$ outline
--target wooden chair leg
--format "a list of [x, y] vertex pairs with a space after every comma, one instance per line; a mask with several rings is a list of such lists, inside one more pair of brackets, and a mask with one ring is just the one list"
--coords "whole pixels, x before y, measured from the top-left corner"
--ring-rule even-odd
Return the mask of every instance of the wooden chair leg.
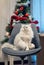
[[12, 56], [10, 56], [10, 65], [14, 65], [14, 57]]
[[4, 59], [5, 65], [8, 65], [8, 55], [7, 55], [3, 53], [3, 57]]

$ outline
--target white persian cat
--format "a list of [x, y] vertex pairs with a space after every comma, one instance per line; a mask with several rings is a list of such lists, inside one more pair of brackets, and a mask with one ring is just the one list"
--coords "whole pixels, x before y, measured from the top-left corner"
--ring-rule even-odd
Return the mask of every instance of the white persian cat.
[[23, 24], [20, 30], [20, 31], [16, 36], [14, 40], [14, 44], [18, 49], [27, 50], [34, 48], [35, 48], [35, 46], [32, 42], [31, 44], [32, 40], [33, 36], [34, 38], [34, 34], [31, 27], [31, 24]]
[[15, 50], [29, 50], [35, 48], [35, 46], [32, 42], [31, 44], [32, 40], [33, 36], [34, 38], [34, 34], [31, 27], [31, 24], [23, 24], [19, 32], [16, 36], [14, 40], [14, 46], [8, 43], [5, 43], [2, 47], [2, 48], [6, 47], [11, 48]]

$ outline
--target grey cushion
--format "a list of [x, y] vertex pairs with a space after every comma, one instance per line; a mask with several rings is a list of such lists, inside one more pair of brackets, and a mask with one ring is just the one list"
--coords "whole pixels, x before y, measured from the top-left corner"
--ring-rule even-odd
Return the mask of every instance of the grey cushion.
[[11, 44], [13, 44], [14, 39], [17, 34], [19, 33], [21, 26], [21, 24], [16, 24], [13, 29], [11, 35], [11, 36], [8, 42]]
[[[32, 26], [32, 27], [34, 34], [34, 38], [32, 40], [33, 43], [35, 44], [36, 48], [31, 50], [25, 51], [17, 51], [7, 48], [6, 47], [1, 50], [6, 54], [14, 56], [21, 56], [19, 57], [24, 56], [26, 56], [38, 53], [41, 49], [40, 41], [39, 38], [36, 28], [35, 24], [31, 24]], [[20, 23], [19, 23], [15, 25], [13, 30], [12, 31], [11, 36], [8, 42], [12, 44], [13, 44], [14, 39], [17, 34], [20, 30], [22, 24]]]

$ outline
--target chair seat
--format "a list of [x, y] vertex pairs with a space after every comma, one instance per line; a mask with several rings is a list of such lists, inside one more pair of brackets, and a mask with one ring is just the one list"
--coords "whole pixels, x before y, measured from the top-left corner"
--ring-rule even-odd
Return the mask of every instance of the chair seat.
[[15, 56], [23, 57], [24, 55], [24, 57], [27, 56], [38, 53], [41, 49], [41, 47], [33, 49], [33, 50], [22, 51], [14, 50], [6, 47], [2, 49], [3, 52], [8, 55]]
[[[41, 47], [39, 38], [36, 28], [37, 27], [33, 24], [31, 24], [33, 32], [34, 32], [34, 37], [32, 41], [32, 43], [36, 44], [35, 45], [35, 49], [28, 50], [26, 51], [18, 50], [14, 50], [7, 47], [5, 47], [2, 49], [3, 53], [7, 55], [11, 55], [11, 57], [13, 56], [17, 56], [21, 58], [22, 64], [23, 65], [23, 61], [26, 56], [28, 56], [28, 60], [28, 64], [31, 65], [31, 58], [29, 56], [37, 53], [41, 50]], [[13, 29], [10, 37], [8, 41], [8, 43], [13, 44], [14, 44], [14, 40], [16, 36], [20, 31], [21, 28], [23, 24], [19, 23], [21, 24], [16, 24]], [[11, 58], [10, 60], [10, 65], [13, 65], [13, 60], [15, 59]], [[7, 65], [7, 62], [5, 60], [5, 65]], [[6, 58], [6, 60], [7, 60], [7, 59]]]

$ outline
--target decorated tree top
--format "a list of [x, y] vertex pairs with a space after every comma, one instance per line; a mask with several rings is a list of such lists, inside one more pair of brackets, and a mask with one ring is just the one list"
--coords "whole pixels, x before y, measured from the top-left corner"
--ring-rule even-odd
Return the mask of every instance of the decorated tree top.
[[[12, 21], [15, 20], [15, 22], [26, 23], [33, 23], [38, 24], [38, 23], [37, 19], [36, 21], [32, 20], [32, 18], [30, 10], [30, 1], [28, 0], [15, 0], [17, 1], [15, 9], [12, 16], [11, 15], [10, 24], [7, 26], [6, 31], [9, 31], [11, 33], [12, 30], [14, 26], [13, 25], [14, 22]], [[37, 28], [38, 28], [38, 27], [37, 26]]]
[[31, 20], [33, 19], [31, 15], [30, 8], [30, 1], [28, 0], [18, 0], [15, 8], [15, 11], [14, 11], [12, 16], [11, 17], [10, 26], [12, 29], [13, 25], [12, 27], [13, 21], [14, 19], [16, 22], [25, 23], [33, 23], [38, 24], [38, 23], [37, 19], [36, 21]]
[[29, 6], [30, 2], [27, 0], [20, 0], [18, 1], [17, 2], [16, 7], [14, 12], [14, 16], [11, 17], [14, 18], [17, 22], [18, 20], [23, 23], [28, 23], [29, 21], [30, 12], [29, 14], [30, 11], [29, 10], [30, 7]]

